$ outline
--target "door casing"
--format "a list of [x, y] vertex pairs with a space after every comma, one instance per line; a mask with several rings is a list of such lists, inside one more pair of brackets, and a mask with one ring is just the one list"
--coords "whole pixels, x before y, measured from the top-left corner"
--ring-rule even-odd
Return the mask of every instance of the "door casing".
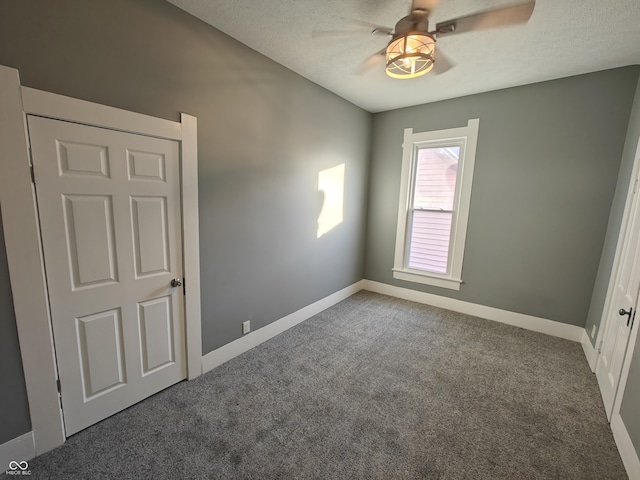
[[[640, 230], [640, 195], [635, 191], [638, 180], [634, 175], [631, 180], [625, 207], [629, 209], [621, 228], [620, 239], [617, 252], [616, 275], [611, 277], [608, 289], [607, 307], [609, 311], [604, 311], [597, 358], [595, 365], [595, 370], [608, 419], [611, 420], [615, 399], [620, 389], [620, 377], [629, 339], [631, 315], [626, 318], [619, 315], [620, 307], [635, 312], [637, 307], [640, 248], [637, 241]], [[611, 380], [616, 372], [615, 383]], [[626, 334], [626, 338], [621, 336]]]
[[[609, 418], [613, 436], [626, 469], [629, 478], [640, 478], [640, 460], [621, 416], [620, 410], [622, 405], [623, 397], [629, 373], [640, 326], [640, 316], [636, 317], [629, 336], [621, 373]], [[626, 238], [630, 235], [631, 217], [634, 210], [636, 215], [640, 215], [640, 209], [634, 209], [634, 202], [640, 203], [640, 194], [634, 195], [634, 190], [640, 187], [640, 138], [636, 149], [630, 183], [628, 189], [621, 227], [618, 238], [613, 268], [611, 274], [596, 343], [597, 354], [596, 365], [601, 361], [601, 351], [609, 321], [609, 310], [611, 309], [623, 257], [623, 248]], [[640, 305], [639, 299], [632, 308], [637, 309]]]
[[[601, 353], [606, 333], [609, 327], [609, 315], [611, 310], [616, 306], [611, 304], [613, 302], [619, 277], [621, 273], [624, 246], [629, 235], [632, 222], [632, 216], [635, 211], [637, 215], [640, 215], [640, 208], [634, 208], [634, 202], [640, 203], [640, 194], [634, 196], [634, 191], [638, 186], [640, 179], [640, 139], [636, 149], [629, 185], [627, 193], [621, 226], [618, 236], [612, 271], [610, 276], [602, 314], [595, 343], [596, 355], [596, 359], [593, 371], [597, 370], [601, 361]], [[624, 387], [620, 379], [618, 383], [618, 391], [623, 391]], [[610, 421], [614, 409], [608, 410], [612, 414], [608, 416]], [[613, 403], [615, 405], [616, 392]], [[635, 309], [637, 305], [631, 306]]]
[[198, 202], [197, 154], [197, 118], [182, 112], [180, 122], [175, 122], [21, 86], [18, 70], [0, 65], [0, 141], [2, 156], [0, 164], [0, 200], [11, 286], [34, 441], [34, 454], [38, 455], [65, 443], [65, 435], [57, 387], [57, 372], [42, 250], [34, 188], [31, 178], [29, 144], [26, 125], [26, 115], [30, 114], [131, 133], [179, 141], [180, 147], [183, 259], [183, 268], [186, 281], [185, 313], [187, 363], [187, 379], [193, 379], [202, 374]]

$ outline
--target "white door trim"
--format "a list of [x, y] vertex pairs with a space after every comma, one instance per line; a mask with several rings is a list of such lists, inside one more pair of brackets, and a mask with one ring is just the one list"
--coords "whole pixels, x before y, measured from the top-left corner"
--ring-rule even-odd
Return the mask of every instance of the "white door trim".
[[[636, 182], [640, 173], [639, 169], [640, 159], [640, 139], [636, 149], [632, 171], [625, 201], [625, 205], [615, 252], [613, 266], [609, 280], [603, 309], [594, 346], [596, 350], [596, 369], [600, 358], [601, 344], [604, 340], [604, 335], [607, 329], [609, 312], [615, 291], [615, 287], [617, 282], [622, 260], [623, 247], [628, 231], [633, 204], [633, 193]], [[640, 194], [637, 200], [640, 201]]]
[[99, 127], [180, 141], [183, 228], [184, 270], [186, 291], [185, 304], [187, 363], [187, 378], [192, 379], [202, 374], [197, 169], [197, 119], [183, 112], [179, 123], [20, 86], [18, 70], [0, 65], [0, 141], [2, 157], [0, 164], [0, 200], [11, 286], [36, 453], [41, 454], [64, 443], [65, 436], [56, 384], [57, 375], [34, 188], [31, 180], [26, 121], [27, 114], [56, 118]]
[[[629, 478], [640, 478], [640, 460], [620, 413], [633, 356], [640, 326], [640, 317], [637, 317], [629, 336], [627, 347], [611, 413], [610, 423], [614, 438]], [[621, 228], [619, 233], [614, 261], [596, 342], [597, 366], [601, 358], [600, 352], [609, 321], [609, 311], [614, 295], [622, 260], [622, 252], [631, 221], [631, 214], [634, 202], [640, 202], [640, 195], [634, 196], [634, 190], [639, 180], [640, 170], [640, 138], [636, 149], [630, 183], [628, 188]], [[634, 309], [638, 308], [640, 302], [636, 302]]]
[[640, 325], [640, 317], [637, 317], [630, 335], [629, 344], [623, 365], [618, 387], [618, 393], [616, 396], [612, 412], [611, 425], [615, 441], [630, 479], [636, 478], [640, 478], [640, 459], [636, 451], [625, 425], [620, 412], [624, 396], [625, 389], [628, 378]]
[[636, 479], [640, 478], [640, 460], [627, 430], [619, 414], [614, 413], [611, 424], [614, 439], [627, 473], [629, 479]]
[[0, 472], [7, 471], [10, 462], [15, 461], [19, 462], [31, 460], [35, 456], [34, 445], [34, 436], [32, 431], [30, 431], [1, 445], [0, 446]]

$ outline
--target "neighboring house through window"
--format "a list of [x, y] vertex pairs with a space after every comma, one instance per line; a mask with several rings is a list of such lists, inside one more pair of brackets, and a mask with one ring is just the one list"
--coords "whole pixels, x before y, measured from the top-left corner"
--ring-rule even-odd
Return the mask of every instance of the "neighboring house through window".
[[405, 129], [404, 136], [400, 196], [393, 278], [458, 290], [462, 281], [461, 276], [479, 124], [479, 119], [473, 119], [464, 127], [415, 134], [411, 128]]

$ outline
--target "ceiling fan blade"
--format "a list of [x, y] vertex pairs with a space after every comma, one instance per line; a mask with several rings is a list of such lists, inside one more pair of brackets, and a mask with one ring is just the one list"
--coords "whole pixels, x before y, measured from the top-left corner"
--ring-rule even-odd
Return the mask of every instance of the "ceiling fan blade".
[[455, 33], [461, 33], [471, 31], [487, 29], [520, 23], [524, 23], [528, 21], [532, 14], [535, 6], [535, 0], [510, 6], [482, 12], [442, 22], [437, 23], [435, 32], [439, 37]]
[[435, 53], [433, 72], [436, 74], [441, 74], [455, 67], [455, 63], [449, 59], [446, 55], [444, 55], [440, 49], [437, 49]]
[[342, 30], [315, 30], [311, 31], [311, 36], [315, 38], [349, 38], [368, 35], [383, 36], [390, 36], [394, 33], [392, 28], [382, 26], [366, 22], [356, 20], [348, 22], [355, 28]]
[[429, 11], [433, 10], [439, 3], [439, 0], [412, 0], [411, 12], [416, 10]]
[[366, 59], [357, 71], [355, 75], [361, 75], [385, 60], [386, 48], [377, 52]]
[[359, 27], [360, 28], [365, 27], [369, 29], [368, 31], [373, 34], [378, 34], [376, 33], [387, 35], [392, 35], [394, 30], [393, 28], [364, 21], [360, 20], [350, 20], [349, 23], [355, 27]]
[[371, 34], [365, 31], [351, 30], [323, 30], [315, 31], [315, 30], [310, 33], [313, 38], [345, 38], [360, 37]]

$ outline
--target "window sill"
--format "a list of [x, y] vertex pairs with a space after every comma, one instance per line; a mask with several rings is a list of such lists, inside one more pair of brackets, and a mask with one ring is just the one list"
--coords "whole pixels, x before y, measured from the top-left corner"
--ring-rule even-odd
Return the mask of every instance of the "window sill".
[[420, 273], [416, 273], [412, 271], [393, 269], [393, 277], [396, 279], [440, 287], [459, 291], [462, 280], [448, 277], [438, 277]]

